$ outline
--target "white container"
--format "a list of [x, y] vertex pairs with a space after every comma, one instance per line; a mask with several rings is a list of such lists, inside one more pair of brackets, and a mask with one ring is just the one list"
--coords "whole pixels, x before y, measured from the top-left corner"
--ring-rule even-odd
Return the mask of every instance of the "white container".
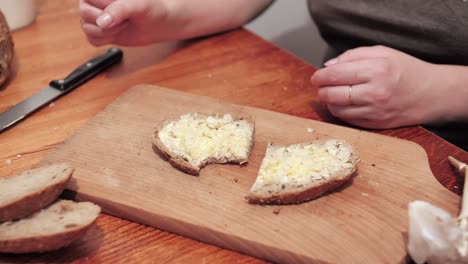
[[36, 16], [37, 8], [35, 0], [0, 0], [0, 9], [4, 14], [9, 25], [11, 31], [19, 29], [29, 25], [35, 20]]

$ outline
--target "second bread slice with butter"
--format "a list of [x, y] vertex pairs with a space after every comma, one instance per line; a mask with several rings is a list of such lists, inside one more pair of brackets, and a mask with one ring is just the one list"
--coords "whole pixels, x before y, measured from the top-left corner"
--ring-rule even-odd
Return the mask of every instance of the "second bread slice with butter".
[[169, 120], [165, 121], [154, 131], [152, 140], [154, 149], [168, 159], [173, 166], [187, 173], [194, 175], [198, 175], [201, 168], [210, 163], [237, 163], [242, 164], [248, 162], [254, 139], [254, 123], [250, 118], [236, 117], [230, 114], [218, 115], [210, 115], [195, 113], [190, 113], [181, 116], [176, 120]]
[[356, 170], [359, 159], [356, 149], [350, 144], [342, 140], [328, 140], [287, 146], [269, 145], [264, 158], [261, 164], [259, 172], [255, 182], [251, 188], [249, 195], [246, 197], [249, 203], [258, 204], [286, 204], [299, 203], [316, 198], [327, 192], [334, 190], [350, 179]]

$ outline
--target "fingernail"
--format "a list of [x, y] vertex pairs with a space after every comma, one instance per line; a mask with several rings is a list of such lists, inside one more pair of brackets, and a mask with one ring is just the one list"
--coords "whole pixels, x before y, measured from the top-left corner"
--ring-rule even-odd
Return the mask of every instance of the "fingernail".
[[329, 60], [323, 64], [326, 66], [329, 66], [337, 63], [338, 62], [338, 58], [334, 58], [330, 60]]
[[96, 23], [99, 27], [104, 28], [106, 28], [110, 26], [113, 21], [113, 20], [111, 15], [107, 13], [103, 13], [97, 18]]

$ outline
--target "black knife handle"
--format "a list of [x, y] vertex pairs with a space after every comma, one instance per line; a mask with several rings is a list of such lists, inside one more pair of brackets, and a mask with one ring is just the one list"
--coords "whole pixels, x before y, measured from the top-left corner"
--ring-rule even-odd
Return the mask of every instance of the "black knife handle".
[[123, 53], [121, 49], [117, 48], [110, 48], [107, 52], [88, 61], [71, 72], [66, 78], [59, 80], [55, 80], [51, 81], [49, 85], [55, 88], [63, 91], [70, 90], [77, 87], [81, 84], [85, 82], [114, 64], [120, 62], [123, 57]]

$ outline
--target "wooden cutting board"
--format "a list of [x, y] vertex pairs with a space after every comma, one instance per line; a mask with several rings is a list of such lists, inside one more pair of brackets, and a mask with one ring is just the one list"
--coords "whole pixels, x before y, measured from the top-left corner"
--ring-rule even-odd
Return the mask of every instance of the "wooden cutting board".
[[[456, 215], [460, 199], [437, 182], [430, 170], [425, 152], [420, 146], [412, 142], [269, 111], [238, 105], [231, 105], [221, 101], [154, 86], [141, 85], [130, 89], [83, 127], [73, 136], [44, 159], [38, 166], [59, 162], [66, 162], [77, 168], [67, 189], [75, 191], [77, 200], [89, 200], [103, 206], [104, 212], [257, 257], [277, 262], [290, 263], [330, 262], [337, 263], [393, 263], [406, 261], [407, 225], [408, 221], [407, 208], [409, 202], [415, 200], [426, 200]], [[268, 142], [272, 141], [278, 144], [293, 144], [312, 140], [330, 138], [342, 138], [352, 143], [359, 149], [361, 160], [356, 177], [347, 185], [334, 193], [300, 205], [276, 206], [260, 206], [247, 204], [244, 198], [255, 179]], [[239, 115], [251, 115], [256, 123], [255, 145], [248, 165], [209, 165], [202, 170], [199, 177], [191, 176], [176, 170], [154, 153], [151, 146], [151, 136], [153, 128], [164, 119], [173, 118], [188, 112], [221, 113], [227, 112]]]

